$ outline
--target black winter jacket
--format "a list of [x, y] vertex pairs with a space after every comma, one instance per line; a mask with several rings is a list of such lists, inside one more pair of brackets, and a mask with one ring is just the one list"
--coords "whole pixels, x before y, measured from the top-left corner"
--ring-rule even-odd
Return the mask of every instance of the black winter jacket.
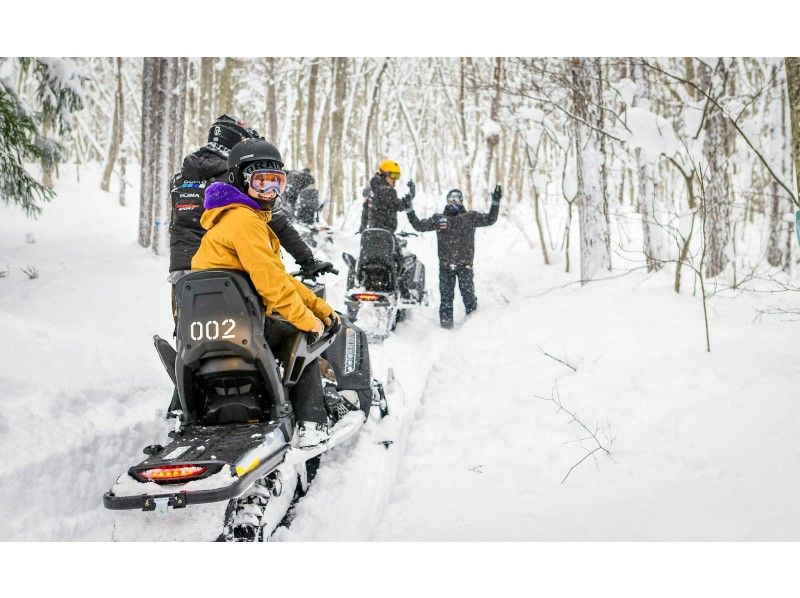
[[[200, 218], [204, 211], [203, 204], [205, 188], [212, 183], [226, 180], [227, 166], [227, 158], [207, 147], [203, 147], [185, 157], [182, 169], [172, 180], [171, 187], [172, 211], [170, 225], [170, 272], [191, 269], [191, 260], [198, 248], [205, 231], [200, 224]], [[278, 238], [282, 247], [299, 263], [313, 257], [311, 250], [291, 224], [286, 214], [277, 207], [273, 212], [272, 219], [269, 225]]]
[[474, 259], [475, 237], [475, 228], [492, 225], [496, 222], [499, 212], [499, 203], [493, 202], [489, 213], [485, 214], [474, 211], [467, 211], [462, 205], [460, 212], [455, 215], [435, 214], [428, 218], [420, 220], [412, 209], [407, 211], [408, 218], [413, 228], [421, 232], [437, 230], [438, 253], [441, 266], [455, 266], [472, 265]]
[[395, 232], [397, 228], [397, 212], [402, 211], [405, 207], [403, 201], [399, 198], [395, 189], [390, 186], [382, 177], [376, 175], [371, 179], [370, 184], [373, 194], [371, 201], [371, 207], [368, 214], [368, 226], [371, 228], [380, 228]]

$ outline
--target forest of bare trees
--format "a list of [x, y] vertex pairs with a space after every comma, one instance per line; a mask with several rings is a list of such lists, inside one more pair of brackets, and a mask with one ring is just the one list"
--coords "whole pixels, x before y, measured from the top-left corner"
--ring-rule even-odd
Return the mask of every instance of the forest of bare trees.
[[513, 221], [537, 257], [553, 267], [576, 272], [582, 282], [607, 276], [610, 269], [644, 268], [653, 273], [668, 264], [675, 268], [675, 290], [701, 275], [735, 287], [749, 276], [790, 272], [800, 257], [794, 238], [794, 213], [797, 208], [797, 158], [800, 147], [800, 61], [796, 59], [714, 58], [418, 58], [88, 58], [63, 60], [79, 80], [81, 106], [71, 111], [53, 110], [35, 100], [40, 81], [16, 59], [3, 59], [0, 70], [3, 88], [17, 95], [38, 119], [42, 139], [53, 141], [62, 151], [41, 162], [44, 186], [51, 187], [55, 177], [82, 176], [85, 164], [100, 164], [99, 186], [127, 209], [140, 209], [139, 244], [164, 254], [169, 216], [168, 183], [185, 153], [205, 143], [208, 126], [219, 114], [230, 113], [246, 120], [281, 148], [287, 168], [310, 168], [323, 198], [330, 199], [324, 217], [333, 222], [357, 204], [358, 194], [382, 158], [401, 162], [404, 180], [415, 179], [422, 206], [436, 207], [449, 187], [463, 188], [469, 207], [485, 208], [493, 184], [502, 181], [509, 199], [503, 215]]

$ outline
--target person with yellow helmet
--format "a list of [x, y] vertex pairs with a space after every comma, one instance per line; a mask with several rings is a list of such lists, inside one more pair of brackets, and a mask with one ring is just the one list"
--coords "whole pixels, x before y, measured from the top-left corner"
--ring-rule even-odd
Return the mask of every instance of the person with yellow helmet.
[[399, 198], [395, 187], [401, 175], [400, 165], [396, 162], [391, 160], [385, 160], [380, 163], [378, 171], [370, 181], [370, 187], [372, 191], [372, 196], [368, 213], [368, 228], [380, 228], [395, 232], [397, 228], [397, 213], [404, 210], [407, 203], [415, 197], [415, 186], [413, 181], [408, 182], [409, 191], [403, 198]]

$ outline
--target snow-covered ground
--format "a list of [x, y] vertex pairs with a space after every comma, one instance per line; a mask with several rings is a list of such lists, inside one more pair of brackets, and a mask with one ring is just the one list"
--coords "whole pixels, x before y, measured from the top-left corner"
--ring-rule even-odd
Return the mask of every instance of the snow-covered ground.
[[[712, 353], [706, 352], [700, 299], [672, 292], [672, 271], [649, 277], [639, 273], [578, 288], [560, 265], [544, 267], [538, 249], [531, 250], [516, 226], [503, 216], [496, 226], [478, 231], [475, 272], [480, 309], [466, 321], [458, 298], [455, 331], [439, 330], [435, 234], [412, 239], [409, 244], [427, 266], [432, 300], [373, 352], [374, 374], [381, 379], [393, 367], [398, 387], [391, 422], [370, 422], [358, 437], [328, 453], [309, 494], [299, 503], [291, 529], [278, 531], [277, 539], [484, 540], [800, 539], [800, 479], [797, 474], [800, 404], [793, 389], [800, 372], [794, 349], [798, 324], [765, 318], [754, 323], [755, 309], [776, 301], [770, 294], [712, 299], [710, 316]], [[33, 222], [12, 208], [0, 207], [0, 270], [10, 269], [0, 281], [0, 387], [4, 392], [0, 407], [0, 539], [106, 540], [110, 538], [114, 516], [102, 508], [101, 497], [121, 471], [140, 458], [140, 447], [165, 438], [164, 410], [172, 390], [150, 342], [154, 333], [170, 338], [172, 329], [166, 261], [137, 246], [137, 206], [119, 207], [114, 195], [97, 191], [97, 173], [84, 171], [81, 185], [66, 179], [59, 183], [59, 197]], [[358, 237], [342, 232], [330, 254], [342, 268], [341, 276], [329, 279], [329, 300], [341, 308], [344, 274], [339, 251], [357, 249]], [[597, 451], [562, 480], [572, 466], [597, 446], [567, 413], [540, 397], [556, 397], [597, 435], [612, 456]], [[439, 199], [421, 197], [415, 203], [425, 216], [439, 206]], [[358, 209], [352, 209], [344, 231], [357, 229]], [[30, 281], [18, 268], [36, 266], [40, 277]], [[576, 371], [545, 355], [544, 351], [571, 364]], [[519, 210], [520, 221], [532, 223], [525, 210]], [[388, 448], [376, 441], [393, 439]]]

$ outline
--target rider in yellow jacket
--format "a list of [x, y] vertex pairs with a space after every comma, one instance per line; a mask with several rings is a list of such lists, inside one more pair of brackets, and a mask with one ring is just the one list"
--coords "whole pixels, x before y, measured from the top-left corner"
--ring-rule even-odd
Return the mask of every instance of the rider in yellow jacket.
[[[264, 302], [267, 314], [277, 313], [290, 324], [267, 320], [265, 332], [270, 346], [280, 347], [297, 329], [322, 335], [326, 326], [337, 325], [339, 317], [330, 305], [287, 272], [280, 257], [280, 242], [268, 226], [275, 201], [287, 184], [280, 153], [274, 145], [262, 139], [247, 139], [234, 146], [228, 158], [229, 183], [215, 182], [206, 189], [201, 224], [207, 231], [192, 261], [192, 269], [233, 269], [247, 272]], [[307, 365], [290, 393], [298, 423], [293, 444], [299, 448], [310, 448], [329, 439], [328, 423], [319, 368], [316, 361]]]
[[[197, 252], [192, 259], [192, 269], [207, 269], [220, 268], [246, 271], [264, 301], [267, 313], [276, 312], [300, 330], [321, 332], [318, 322], [330, 317], [334, 310], [326, 301], [318, 297], [303, 284], [287, 272], [280, 256], [280, 245], [276, 236], [267, 225], [271, 218], [271, 211], [262, 210], [254, 200], [228, 183], [213, 183], [206, 191], [206, 209], [201, 218], [201, 224], [207, 231]], [[208, 205], [219, 205], [209, 209]]]

